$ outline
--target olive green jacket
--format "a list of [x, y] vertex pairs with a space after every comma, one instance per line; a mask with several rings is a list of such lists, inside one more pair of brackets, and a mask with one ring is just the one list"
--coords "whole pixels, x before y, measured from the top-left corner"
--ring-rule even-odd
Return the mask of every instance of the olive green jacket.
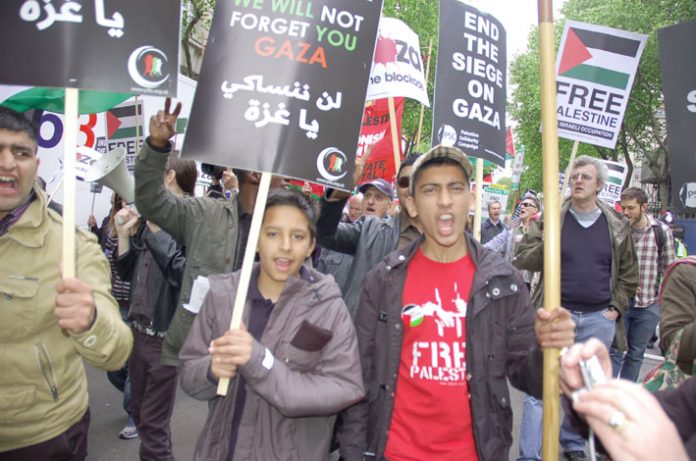
[[[621, 314], [616, 323], [616, 344], [622, 350], [626, 349], [626, 338], [621, 317], [626, 313], [630, 299], [634, 297], [638, 283], [638, 264], [629, 222], [618, 214], [603, 201], [598, 200], [597, 204], [604, 214], [607, 220], [612, 240], [612, 248], [611, 281], [612, 293], [610, 305], [617, 309]], [[532, 222], [522, 240], [517, 246], [513, 265], [520, 269], [543, 272], [544, 262], [544, 224], [542, 216], [541, 220]], [[537, 308], [543, 306], [544, 285], [542, 272], [542, 279], [532, 296], [532, 301]], [[561, 209], [561, 230], [566, 215], [570, 207], [570, 200], [566, 200]]]
[[60, 278], [59, 268], [62, 260], [62, 217], [47, 207], [47, 195], [35, 185], [36, 198], [19, 219], [0, 238], [0, 326], [0, 453], [50, 440], [63, 433], [82, 418], [88, 407], [87, 381], [83, 361], [102, 370], [116, 370], [122, 367], [131, 352], [133, 339], [130, 330], [121, 318], [117, 303], [111, 294], [110, 271], [107, 259], [93, 234], [76, 230], [76, 278], [90, 285], [97, 311], [95, 322], [87, 332], [74, 335], [62, 332], [55, 315], [56, 285]]
[[236, 198], [229, 200], [221, 200], [205, 197], [195, 198], [189, 197], [183, 198], [175, 195], [166, 189], [163, 180], [171, 147], [161, 152], [150, 147], [148, 139], [143, 145], [136, 159], [135, 172], [135, 197], [137, 209], [145, 219], [152, 221], [185, 246], [186, 262], [177, 309], [166, 334], [162, 355], [162, 363], [178, 367], [178, 353], [184, 342], [196, 315], [182, 307], [189, 302], [193, 282], [199, 274], [205, 276], [212, 274], [232, 272], [237, 249], [238, 223], [238, 207]]

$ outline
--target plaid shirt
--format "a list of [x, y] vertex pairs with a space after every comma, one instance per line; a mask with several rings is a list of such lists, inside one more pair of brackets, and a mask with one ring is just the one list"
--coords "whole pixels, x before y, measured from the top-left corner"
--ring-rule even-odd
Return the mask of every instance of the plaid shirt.
[[[649, 224], [642, 229], [637, 230], [632, 227], [632, 231], [639, 268], [639, 282], [635, 297], [635, 307], [641, 308], [649, 306], [657, 301], [660, 279], [667, 266], [675, 260], [675, 251], [674, 242], [671, 231], [667, 225], [657, 221], [652, 216], [647, 215]], [[655, 224], [661, 226], [665, 236], [662, 252], [662, 257], [660, 261], [654, 228]]]

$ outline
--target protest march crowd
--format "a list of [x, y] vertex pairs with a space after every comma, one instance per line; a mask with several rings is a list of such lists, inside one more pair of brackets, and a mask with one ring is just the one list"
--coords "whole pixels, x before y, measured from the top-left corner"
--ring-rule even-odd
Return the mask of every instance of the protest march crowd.
[[[539, 199], [531, 192], [524, 195], [513, 218], [505, 225], [498, 202], [489, 203], [480, 243], [469, 232], [471, 162], [464, 152], [444, 145], [405, 158], [393, 183], [381, 178], [361, 185], [356, 195], [329, 188], [319, 202], [276, 176], [264, 212], [241, 329], [228, 329], [259, 181], [258, 173], [221, 170], [219, 189], [234, 187], [230, 197], [212, 189], [211, 196], [193, 197], [197, 171], [194, 161], [178, 159], [170, 143], [180, 106], [172, 109], [168, 99], [165, 108], [150, 120], [149, 135], [136, 159], [134, 208], [114, 194], [111, 213], [100, 226], [90, 217], [91, 233], [77, 229], [77, 278], [62, 278], [56, 240], [62, 216], [48, 207], [48, 198], [37, 182], [37, 128], [20, 113], [0, 107], [0, 252], [15, 268], [2, 282], [3, 301], [3, 358], [0, 456], [1, 460], [85, 459], [90, 415], [82, 360], [109, 373], [110, 381], [122, 390], [129, 423], [120, 437], [140, 437], [142, 460], [174, 460], [169, 427], [178, 382], [191, 397], [208, 402], [209, 413], [195, 450], [195, 459], [324, 460], [337, 448], [342, 459], [508, 459], [511, 442], [511, 412], [507, 381], [526, 393], [519, 459], [539, 459], [541, 428], [542, 347], [574, 347], [560, 360], [567, 413], [560, 437], [567, 459], [586, 459], [586, 431], [589, 423], [610, 456], [620, 460], [627, 449], [638, 459], [688, 459], [695, 451], [693, 381], [654, 397], [635, 383], [645, 350], [659, 322], [662, 349], [672, 349], [675, 371], [690, 375], [696, 352], [693, 345], [696, 259], [676, 259], [670, 228], [646, 213], [646, 195], [639, 189], [626, 189], [622, 196], [623, 217], [596, 197], [608, 174], [601, 161], [579, 156], [571, 171], [571, 194], [562, 208], [562, 308], [543, 308], [543, 216]], [[596, 355], [606, 376], [621, 377], [585, 392], [578, 362]], [[216, 395], [219, 380], [232, 379], [227, 396]]]
[[[371, 148], [354, 162], [341, 143], [354, 147], [346, 121], [361, 110], [367, 85], [395, 81], [419, 87], [418, 97], [429, 103], [420, 48], [397, 23], [395, 36], [377, 35], [379, 1], [317, 9], [315, 19], [310, 2], [267, 2], [265, 14], [233, 12], [215, 33], [272, 33], [285, 38], [261, 37], [221, 86], [208, 72], [199, 82], [182, 156], [174, 146], [183, 106], [169, 99], [151, 118], [135, 160], [133, 190], [114, 190], [108, 216], [89, 216], [87, 229], [75, 228], [75, 270], [65, 270], [64, 233], [73, 236], [72, 222], [46, 192], [39, 175], [41, 133], [34, 116], [0, 105], [0, 402], [0, 461], [88, 460], [90, 409], [85, 363], [106, 373], [109, 382], [122, 393], [125, 426], [117, 437], [137, 440], [142, 461], [172, 461], [176, 447], [170, 428], [178, 387], [209, 409], [194, 450], [194, 460], [323, 461], [506, 460], [542, 460], [545, 360], [560, 369], [560, 453], [566, 460], [696, 460], [696, 300], [696, 258], [683, 255], [670, 226], [648, 212], [648, 195], [636, 186], [620, 190], [619, 208], [601, 198], [601, 191], [612, 181], [605, 162], [590, 156], [572, 157], [567, 174], [569, 192], [558, 209], [544, 211], [540, 195], [528, 189], [508, 212], [497, 198], [486, 203], [487, 219], [474, 226], [473, 158], [486, 152], [501, 162], [503, 141], [506, 95], [504, 31], [498, 21], [456, 1], [442, 2], [445, 12], [466, 8], [457, 34], [466, 38], [438, 62], [439, 103], [456, 118], [434, 118], [439, 144], [395, 159], [389, 174], [362, 176]], [[603, 55], [621, 54], [628, 71], [603, 73], [620, 79], [604, 107], [617, 117], [602, 130], [580, 124], [581, 115], [559, 127], [616, 140], [630, 89], [646, 36], [613, 36], [606, 31], [572, 22], [569, 49], [615, 39]], [[263, 160], [290, 170], [259, 173], [247, 165], [223, 167], [213, 143], [259, 142], [258, 158], [268, 155], [269, 132], [297, 143], [323, 179], [321, 192], [295, 174], [306, 163], [292, 158]], [[58, 12], [50, 0], [27, 1], [15, 9], [20, 27], [61, 30], [82, 22], [81, 5], [66, 0]], [[128, 52], [128, 78], [165, 96], [167, 53], [147, 44]], [[560, 217], [560, 305], [545, 299], [544, 249], [556, 248], [544, 231], [553, 228], [549, 216]], [[103, 2], [95, 1], [96, 23], [114, 39], [136, 29], [132, 4], [106, 19]], [[575, 114], [574, 101], [596, 111], [603, 92], [562, 82], [560, 94], [571, 97], [561, 115]], [[254, 66], [267, 58], [286, 66], [295, 81], [277, 86]], [[525, 394], [518, 445], [513, 447], [513, 416], [509, 384]], [[640, 373], [645, 353], [657, 341], [666, 360], [644, 377]], [[213, 181], [205, 194], [197, 193], [200, 159], [211, 154], [201, 168]], [[227, 52], [223, 40], [209, 40], [209, 63]], [[215, 117], [242, 131], [210, 135]], [[462, 75], [472, 77], [466, 96], [450, 100], [461, 84]], [[563, 79], [587, 79], [583, 69], [565, 69]], [[383, 78], [367, 75], [373, 51]], [[463, 121], [486, 125], [479, 131], [452, 126]], [[262, 0], [244, 1], [241, 7], [262, 11]], [[370, 120], [382, 122], [392, 117], [375, 110]], [[387, 65], [408, 67], [409, 73], [387, 72]], [[292, 65], [316, 68], [301, 77]], [[228, 117], [207, 108], [224, 107]]]

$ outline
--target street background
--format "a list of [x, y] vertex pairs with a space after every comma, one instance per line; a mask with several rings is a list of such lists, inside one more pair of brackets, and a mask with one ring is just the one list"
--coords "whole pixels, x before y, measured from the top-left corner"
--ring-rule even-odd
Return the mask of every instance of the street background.
[[[87, 366], [87, 373], [89, 382], [90, 404], [92, 416], [89, 439], [89, 449], [88, 461], [123, 461], [138, 460], [139, 439], [122, 440], [117, 437], [126, 422], [126, 417], [122, 407], [122, 395], [107, 381], [105, 373]], [[181, 461], [192, 459], [196, 441], [205, 421], [207, 413], [207, 403], [192, 399], [179, 388], [177, 394], [177, 399], [171, 423], [174, 456]], [[519, 430], [524, 394], [511, 387], [511, 399], [514, 417], [513, 430], [513, 444], [509, 460], [514, 461], [517, 455]], [[645, 358], [641, 372], [641, 378], [652, 368], [658, 364], [656, 359]], [[650, 349], [648, 354], [658, 354], [657, 349]]]

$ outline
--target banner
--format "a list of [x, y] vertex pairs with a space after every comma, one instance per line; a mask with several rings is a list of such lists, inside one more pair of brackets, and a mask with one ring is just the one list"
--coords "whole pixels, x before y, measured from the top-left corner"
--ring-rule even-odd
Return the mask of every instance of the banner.
[[663, 83], [664, 101], [666, 114], [668, 151], [672, 193], [671, 200], [672, 211], [678, 213], [696, 213], [696, 60], [685, 55], [685, 46], [689, 47], [696, 42], [696, 21], [691, 21], [658, 30]]
[[[362, 157], [370, 146], [374, 146], [364, 166], [359, 185], [377, 178], [383, 178], [390, 182], [394, 180], [396, 173], [394, 161], [393, 140], [391, 134], [390, 117], [387, 99], [380, 99], [373, 101], [367, 101], [365, 105], [361, 130], [358, 142], [358, 148], [357, 157]], [[394, 102], [396, 115], [397, 133], [401, 133], [401, 124], [405, 98], [395, 98]], [[403, 157], [400, 140], [397, 140], [401, 157]]]
[[506, 94], [506, 33], [500, 22], [495, 18], [457, 0], [441, 0], [440, 8], [439, 42], [433, 116], [433, 144], [442, 144], [458, 147], [470, 156], [490, 161], [504, 167], [506, 156], [505, 116]]
[[512, 177], [512, 190], [515, 191], [519, 189], [520, 181], [524, 165], [524, 159], [525, 151], [523, 145], [515, 157], [513, 164]]
[[177, 83], [180, 7], [179, 3], [168, 0], [150, 0], [143, 2], [124, 0], [65, 1], [53, 0], [3, 0], [0, 4], [0, 48], [4, 63], [14, 63], [4, 66], [0, 77], [1, 83], [47, 87], [69, 87], [131, 93], [140, 93], [175, 96]]
[[515, 157], [516, 152], [514, 144], [514, 140], [511, 126], [506, 128], [506, 153], [507, 155], [506, 160], [508, 160]]
[[371, 100], [392, 97], [407, 97], [415, 100], [428, 107], [430, 106], [427, 91], [427, 84], [424, 74], [424, 67], [420, 50], [419, 36], [403, 22], [394, 18], [382, 17], [380, 21], [377, 40], [370, 76], [366, 99]]
[[599, 194], [599, 198], [614, 206], [621, 200], [620, 198], [626, 178], [627, 169], [625, 164], [606, 160], [600, 160], [607, 166], [608, 174], [608, 178], [602, 190]]
[[636, 71], [645, 43], [646, 35], [600, 26], [572, 21], [566, 21], [557, 60], [557, 101], [558, 135], [564, 138], [609, 148], [615, 148]]
[[352, 188], [355, 154], [382, 0], [353, 2], [330, 0], [307, 2], [259, 0], [235, 0], [217, 4], [183, 149], [183, 157], [247, 170], [271, 172], [345, 190]]
[[505, 189], [501, 189], [489, 186], [483, 186], [482, 203], [481, 207], [482, 211], [482, 216], [485, 220], [489, 218], [487, 204], [492, 201], [497, 200], [501, 205], [501, 209], [503, 214], [507, 208], [507, 204], [510, 192]]

